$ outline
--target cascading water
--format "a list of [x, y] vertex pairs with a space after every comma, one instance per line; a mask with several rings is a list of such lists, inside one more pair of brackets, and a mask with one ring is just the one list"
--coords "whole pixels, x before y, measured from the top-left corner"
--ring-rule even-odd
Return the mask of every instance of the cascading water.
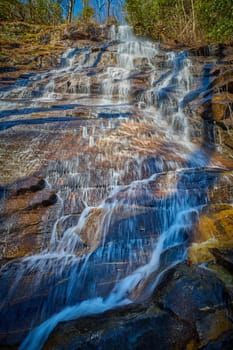
[[[186, 252], [193, 224], [197, 219], [199, 211], [208, 201], [207, 191], [215, 179], [214, 171], [207, 171], [208, 179], [203, 176], [200, 189], [196, 190], [192, 187], [200, 176], [201, 168], [212, 165], [206, 152], [192, 143], [188, 118], [184, 111], [184, 97], [194, 87], [190, 69], [190, 61], [185, 52], [165, 54], [160, 51], [159, 46], [136, 38], [127, 25], [111, 29], [111, 45], [118, 47], [110, 54], [115, 56], [115, 63], [108, 67], [101, 66], [93, 75], [93, 69], [101, 63], [101, 57], [92, 52], [90, 47], [79, 50], [70, 50], [61, 58], [61, 67], [57, 70], [33, 76], [20, 93], [25, 99], [25, 93], [32, 97], [34, 90], [40, 93], [33, 101], [33, 108], [48, 108], [49, 113], [61, 111], [66, 94], [69, 102], [65, 118], [70, 117], [73, 108], [88, 108], [88, 118], [77, 133], [84, 150], [66, 160], [49, 162], [44, 173], [48, 187], [56, 190], [58, 198], [55, 222], [47, 248], [39, 254], [20, 259], [14, 263], [15, 280], [1, 304], [1, 313], [5, 313], [11, 300], [24, 296], [24, 291], [20, 291], [20, 284], [30, 275], [27, 285], [27, 297], [35, 301], [32, 314], [26, 327], [32, 329], [20, 346], [20, 350], [41, 349], [49, 334], [59, 322], [75, 319], [88, 314], [97, 314], [113, 308], [132, 303], [135, 299], [135, 289], [142, 290], [140, 298], [145, 298], [150, 294], [165, 271], [186, 258]], [[5, 99], [16, 96], [18, 92], [18, 86], [4, 94]], [[143, 284], [152, 273], [156, 275], [151, 285], [143, 289]], [[156, 56], [163, 56], [163, 68], [156, 66]], [[9, 265], [2, 268], [1, 275], [7, 277]], [[51, 109], [44, 105], [46, 98], [54, 103]], [[26, 305], [21, 305], [18, 312], [26, 312]], [[146, 89], [139, 86], [142, 80]], [[106, 48], [99, 52], [104, 55]], [[93, 92], [94, 83], [97, 87]], [[26, 104], [31, 106], [27, 99]]]

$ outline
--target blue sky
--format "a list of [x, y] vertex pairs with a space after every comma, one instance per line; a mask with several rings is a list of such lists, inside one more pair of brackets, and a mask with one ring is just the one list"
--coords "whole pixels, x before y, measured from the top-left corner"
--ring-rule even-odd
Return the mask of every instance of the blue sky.
[[81, 1], [80, 0], [76, 0], [75, 4], [75, 8], [74, 15], [76, 16], [81, 12], [82, 4], [81, 6]]
[[[120, 12], [119, 1], [115, 0], [113, 0], [112, 3], [112, 13], [110, 13], [114, 15], [119, 19], [117, 20], [121, 20], [122, 14]], [[75, 3], [74, 15], [75, 17], [79, 15], [81, 13], [82, 9], [82, 1], [80, 0], [76, 0]], [[96, 3], [95, 0], [90, 0], [90, 5], [94, 7]], [[122, 3], [125, 1], [121, 1]], [[105, 0], [101, 0], [103, 1]]]

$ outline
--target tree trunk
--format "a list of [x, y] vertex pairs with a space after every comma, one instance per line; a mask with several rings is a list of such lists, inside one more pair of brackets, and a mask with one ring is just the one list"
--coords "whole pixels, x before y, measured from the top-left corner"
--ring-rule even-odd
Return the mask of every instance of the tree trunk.
[[29, 15], [30, 21], [31, 23], [35, 23], [34, 9], [33, 6], [32, 0], [30, 0], [28, 1]]
[[111, 0], [108, 0], [107, 5], [107, 18], [111, 17], [110, 16], [111, 2]]
[[96, 0], [97, 15], [99, 19], [99, 22], [101, 22], [102, 18], [102, 9], [104, 8], [105, 4], [106, 3], [99, 1], [101, 0]]
[[70, 0], [69, 3], [68, 10], [67, 19], [68, 23], [71, 23], [72, 19], [72, 17], [74, 6], [75, 0]]
[[195, 13], [194, 6], [194, 2], [195, 1], [191, 0], [192, 14], [193, 27], [192, 25], [193, 29], [193, 37], [195, 41], [196, 38], [196, 24]]

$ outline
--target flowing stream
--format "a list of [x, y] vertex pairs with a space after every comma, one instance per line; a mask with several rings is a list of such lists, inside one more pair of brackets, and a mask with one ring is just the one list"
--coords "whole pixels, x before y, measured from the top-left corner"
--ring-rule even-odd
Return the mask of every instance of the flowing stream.
[[[42, 348], [49, 335], [59, 322], [71, 320], [87, 315], [96, 314], [146, 298], [151, 294], [164, 272], [185, 259], [192, 229], [201, 209], [208, 201], [207, 190], [215, 181], [214, 165], [210, 160], [209, 154], [203, 147], [202, 142], [193, 144], [192, 131], [184, 97], [195, 88], [191, 62], [186, 53], [162, 52], [157, 44], [136, 38], [127, 26], [111, 27], [111, 40], [96, 52], [90, 47], [69, 50], [62, 56], [60, 68], [48, 72], [33, 75], [2, 93], [1, 131], [19, 125], [40, 125], [45, 128], [44, 123], [63, 123], [64, 129], [78, 117], [73, 114], [80, 109], [87, 117], [80, 121], [80, 128], [71, 130], [80, 144], [80, 151], [65, 159], [50, 160], [42, 172], [46, 182], [46, 188], [55, 190], [58, 198], [53, 226], [49, 229], [44, 222], [44, 229], [50, 230], [49, 244], [39, 253], [13, 262], [15, 279], [1, 304], [1, 313], [5, 312], [11, 300], [25, 292], [20, 290], [21, 283], [27, 276], [31, 276], [27, 286], [27, 296], [35, 299], [34, 312], [28, 326], [31, 330], [21, 344], [20, 350], [38, 350]], [[40, 133], [32, 144], [32, 148], [44, 138]], [[40, 160], [35, 159], [31, 169], [38, 169]], [[0, 272], [3, 276], [9, 273], [5, 265]], [[153, 283], [145, 283], [153, 273]], [[25, 304], [19, 312], [27, 313]], [[27, 118], [35, 112], [35, 119]]]

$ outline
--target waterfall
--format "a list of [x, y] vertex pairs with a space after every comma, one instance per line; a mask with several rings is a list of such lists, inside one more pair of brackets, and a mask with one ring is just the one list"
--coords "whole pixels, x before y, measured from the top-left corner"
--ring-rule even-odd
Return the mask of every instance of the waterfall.
[[[27, 283], [27, 297], [37, 297], [38, 305], [33, 305], [34, 314], [27, 326], [31, 330], [20, 346], [21, 350], [39, 350], [59, 322], [76, 319], [85, 315], [97, 314], [135, 301], [136, 290], [141, 291], [139, 299], [148, 297], [164, 273], [170, 268], [185, 259], [192, 229], [201, 209], [208, 201], [207, 191], [215, 179], [208, 153], [192, 141], [192, 132], [185, 109], [184, 97], [195, 87], [191, 71], [191, 62], [186, 52], [176, 53], [164, 53], [157, 44], [136, 38], [128, 26], [112, 26], [109, 46], [104, 45], [94, 50], [90, 47], [68, 50], [61, 58], [60, 67], [49, 72], [33, 75], [21, 90], [17, 85], [2, 96], [4, 100], [13, 99], [14, 105], [2, 111], [7, 127], [25, 123], [26, 108], [30, 108], [30, 113], [49, 113], [54, 121], [72, 122], [80, 116], [80, 127], [69, 131], [80, 146], [78, 152], [59, 160], [49, 159], [42, 173], [46, 180], [46, 186], [57, 192], [58, 202], [54, 214], [55, 220], [47, 247], [38, 254], [19, 259], [14, 264], [15, 280], [1, 304], [1, 312], [5, 313], [8, 304], [19, 294], [20, 284], [29, 274], [32, 278]], [[194, 184], [200, 185], [200, 173], [204, 167], [210, 167], [210, 175], [202, 173], [201, 188], [196, 189]], [[151, 274], [155, 275], [154, 282], [145, 288], [144, 283]], [[1, 272], [5, 279], [9, 271], [5, 266]], [[106, 60], [114, 57], [114, 63], [106, 65]], [[13, 110], [17, 105], [16, 118]], [[44, 139], [38, 136], [38, 142]], [[157, 58], [162, 59], [157, 65]]]

